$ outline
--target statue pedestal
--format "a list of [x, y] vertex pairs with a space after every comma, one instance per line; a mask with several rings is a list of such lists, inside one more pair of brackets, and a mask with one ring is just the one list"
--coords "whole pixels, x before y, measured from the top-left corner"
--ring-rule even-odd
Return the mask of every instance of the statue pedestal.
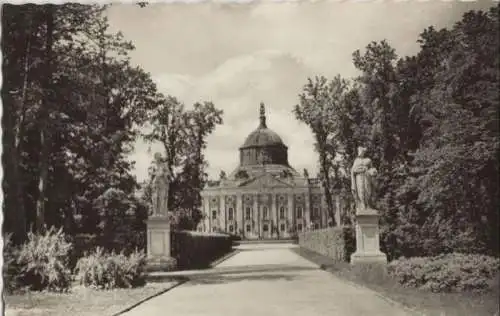
[[372, 264], [380, 264], [384, 266], [387, 264], [387, 256], [380, 251], [379, 230], [379, 223], [378, 225], [379, 216], [377, 210], [366, 210], [356, 212], [356, 252], [351, 255], [351, 265]]
[[165, 271], [172, 270], [173, 266], [175, 266], [175, 261], [171, 256], [171, 246], [170, 223], [168, 217], [158, 216], [152, 216], [146, 221], [147, 227], [147, 271]]

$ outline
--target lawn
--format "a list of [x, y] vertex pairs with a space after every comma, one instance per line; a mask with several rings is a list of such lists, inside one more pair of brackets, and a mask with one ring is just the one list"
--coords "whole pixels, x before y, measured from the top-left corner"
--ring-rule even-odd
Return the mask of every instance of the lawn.
[[378, 275], [370, 277], [364, 276], [354, 272], [348, 263], [333, 263], [332, 259], [303, 248], [295, 248], [296, 253], [309, 260], [323, 267], [323, 269], [341, 278], [362, 286], [369, 288], [411, 309], [418, 311], [419, 314], [429, 316], [498, 316], [499, 302], [499, 295], [500, 293], [498, 284], [492, 288], [492, 292], [482, 293], [434, 293], [412, 288], [406, 288], [402, 286], [389, 277], [385, 277]]
[[148, 283], [143, 287], [131, 289], [118, 289], [106, 291], [92, 289], [79, 286], [73, 287], [70, 293], [63, 294], [42, 292], [29, 292], [24, 294], [8, 295], [4, 296], [5, 312], [5, 316], [61, 316], [65, 315], [78, 316], [93, 316], [98, 315], [107, 316], [111, 316], [139, 302], [157, 294], [167, 290], [178, 283], [177, 281], [169, 281], [171, 282], [153, 283]]

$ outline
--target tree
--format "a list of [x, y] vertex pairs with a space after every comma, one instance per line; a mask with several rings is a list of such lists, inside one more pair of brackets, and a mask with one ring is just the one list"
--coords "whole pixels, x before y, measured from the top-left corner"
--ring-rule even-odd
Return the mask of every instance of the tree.
[[334, 214], [333, 196], [335, 187], [333, 179], [339, 179], [338, 169], [334, 161], [340, 150], [339, 145], [335, 138], [338, 132], [337, 112], [344, 100], [348, 85], [340, 76], [336, 76], [330, 83], [325, 77], [317, 77], [313, 80], [309, 78], [307, 83], [303, 88], [303, 92], [299, 95], [300, 103], [296, 105], [293, 112], [298, 120], [309, 126], [315, 138], [315, 149], [318, 153], [319, 157], [320, 174], [327, 204], [328, 212], [330, 218], [334, 223], [335, 219]]
[[9, 169], [3, 182], [6, 199], [3, 206], [7, 224], [19, 222], [9, 228], [15, 230], [19, 240], [24, 238], [26, 229], [35, 224], [39, 230], [43, 225], [60, 227], [64, 226], [67, 232], [74, 233], [78, 231], [100, 233], [98, 226], [105, 217], [99, 210], [96, 201], [112, 192], [120, 192], [132, 203], [139, 203], [133, 196], [137, 186], [136, 180], [131, 174], [132, 163], [126, 160], [139, 129], [151, 111], [158, 106], [162, 96], [158, 94], [149, 74], [129, 63], [128, 52], [134, 48], [132, 44], [124, 40], [121, 34], [110, 34], [107, 20], [103, 14], [105, 7], [95, 5], [66, 4], [58, 6], [48, 5], [29, 5], [15, 6], [7, 5], [3, 7], [4, 88], [2, 92], [4, 111], [10, 114], [2, 120], [9, 132], [4, 135], [5, 150], [3, 156], [4, 167]]
[[185, 228], [194, 228], [201, 217], [201, 198], [200, 194], [207, 180], [205, 169], [207, 165], [203, 152], [206, 147], [206, 139], [214, 130], [217, 125], [222, 124], [222, 111], [215, 108], [211, 102], [195, 103], [192, 109], [186, 110], [184, 105], [174, 97], [169, 96], [153, 113], [150, 120], [152, 127], [151, 131], [144, 134], [144, 138], [150, 142], [158, 142], [162, 144], [165, 152], [163, 158], [173, 176], [173, 180], [170, 187], [169, 209], [175, 210], [178, 222]]

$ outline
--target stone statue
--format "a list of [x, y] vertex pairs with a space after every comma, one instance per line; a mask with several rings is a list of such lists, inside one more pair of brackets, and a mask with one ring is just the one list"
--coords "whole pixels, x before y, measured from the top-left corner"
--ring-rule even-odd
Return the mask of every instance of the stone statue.
[[157, 172], [153, 180], [152, 195], [152, 216], [162, 216], [167, 217], [168, 215], [169, 186], [171, 182], [172, 176], [168, 168], [165, 164], [161, 162], [161, 157], [158, 153], [155, 154], [155, 158], [157, 166]]
[[351, 171], [352, 192], [354, 196], [356, 207], [356, 212], [365, 211], [374, 211], [374, 178], [377, 173], [376, 169], [372, 167], [372, 163], [371, 159], [365, 156], [366, 152], [366, 148], [362, 147], [358, 147], [358, 155], [354, 161]]

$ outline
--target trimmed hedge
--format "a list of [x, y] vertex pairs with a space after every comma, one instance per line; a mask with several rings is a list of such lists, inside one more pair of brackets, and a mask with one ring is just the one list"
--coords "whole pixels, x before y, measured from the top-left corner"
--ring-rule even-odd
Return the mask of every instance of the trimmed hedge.
[[229, 235], [214, 233], [203, 233], [191, 231], [172, 231], [171, 250], [171, 254], [177, 261], [178, 269], [183, 269], [204, 268], [209, 267], [210, 263], [226, 254], [230, 252], [232, 248], [233, 239]]
[[424, 257], [402, 258], [393, 261], [389, 264], [388, 269], [389, 274], [395, 278], [399, 283], [405, 286], [418, 288], [435, 292], [448, 292], [481, 291], [488, 290], [494, 282], [498, 281], [498, 274], [500, 266], [500, 262], [498, 258], [483, 255], [471, 254], [452, 253], [431, 257]]
[[354, 231], [351, 226], [338, 226], [336, 227], [330, 227], [316, 230], [306, 231], [298, 233], [299, 245], [302, 247], [334, 259], [336, 261], [343, 261], [347, 262], [350, 260], [350, 256], [355, 250], [355, 242]]

